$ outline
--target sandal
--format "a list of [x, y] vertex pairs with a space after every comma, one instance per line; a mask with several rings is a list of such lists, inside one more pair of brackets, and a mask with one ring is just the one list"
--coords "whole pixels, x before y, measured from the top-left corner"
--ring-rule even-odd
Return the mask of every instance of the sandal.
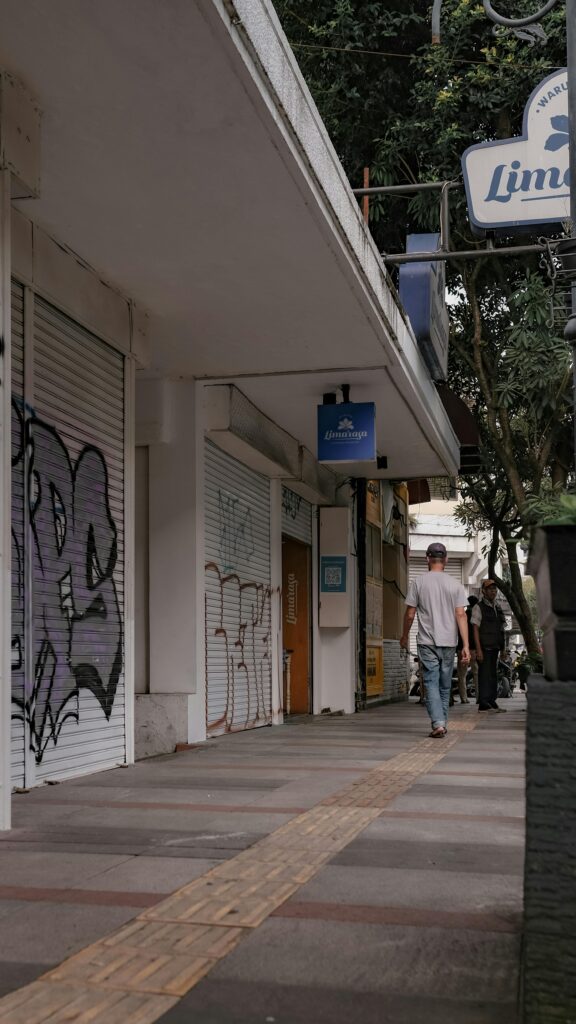
[[447, 733], [447, 729], [441, 726], [434, 728], [430, 734], [430, 738], [443, 738]]

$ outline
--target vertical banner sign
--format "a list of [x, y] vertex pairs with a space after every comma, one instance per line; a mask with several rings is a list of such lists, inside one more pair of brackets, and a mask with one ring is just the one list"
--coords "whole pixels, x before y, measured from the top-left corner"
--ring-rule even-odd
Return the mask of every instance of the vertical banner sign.
[[322, 405], [318, 407], [318, 462], [343, 462], [376, 461], [375, 410], [375, 403], [341, 403], [332, 405]]
[[462, 163], [470, 221], [479, 230], [520, 229], [537, 224], [561, 224], [570, 218], [570, 190], [568, 92], [567, 70], [563, 69], [546, 78], [532, 93], [525, 108], [522, 137], [489, 142], [469, 147], [462, 156]]
[[[449, 341], [449, 317], [446, 302], [445, 265], [442, 261], [423, 261], [401, 265], [399, 273], [399, 295], [410, 321], [421, 352], [430, 372], [432, 379], [436, 381], [445, 381], [447, 376]], [[407, 235], [406, 253], [437, 252], [441, 238], [438, 233]]]

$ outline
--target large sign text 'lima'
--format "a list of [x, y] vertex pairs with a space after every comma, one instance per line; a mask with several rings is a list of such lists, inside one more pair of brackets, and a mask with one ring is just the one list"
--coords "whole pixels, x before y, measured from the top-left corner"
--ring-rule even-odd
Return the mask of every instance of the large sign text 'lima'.
[[473, 225], [484, 230], [520, 229], [540, 223], [562, 224], [570, 218], [570, 185], [567, 70], [563, 69], [545, 79], [532, 93], [525, 108], [522, 137], [483, 143], [468, 148], [463, 155], [462, 162], [470, 219]]

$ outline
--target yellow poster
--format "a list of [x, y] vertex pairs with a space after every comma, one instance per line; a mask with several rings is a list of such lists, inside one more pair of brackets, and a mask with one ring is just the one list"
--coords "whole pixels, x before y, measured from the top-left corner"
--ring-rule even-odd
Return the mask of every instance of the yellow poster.
[[366, 649], [366, 679], [367, 683], [366, 687], [367, 697], [373, 697], [381, 695], [383, 690], [382, 653], [382, 648], [379, 646], [368, 646]]

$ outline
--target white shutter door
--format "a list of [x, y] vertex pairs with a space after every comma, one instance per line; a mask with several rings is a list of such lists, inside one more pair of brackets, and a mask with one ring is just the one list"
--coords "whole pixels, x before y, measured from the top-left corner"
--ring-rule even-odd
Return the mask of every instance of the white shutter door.
[[33, 567], [34, 689], [30, 713], [31, 741], [36, 762], [36, 780], [85, 774], [125, 761], [125, 697], [123, 665], [124, 552], [124, 359], [121, 355], [42, 299], [34, 298], [34, 414], [29, 423], [31, 446], [30, 519]]
[[12, 686], [11, 761], [12, 785], [25, 786], [25, 638], [24, 634], [25, 614], [24, 505], [25, 499], [24, 418], [24, 295], [22, 286], [13, 282], [11, 297], [12, 407], [12, 519], [11, 527], [12, 585], [12, 613], [11, 644]]
[[312, 505], [287, 487], [282, 487], [282, 533], [299, 540], [308, 545], [312, 545]]
[[212, 734], [261, 726], [271, 723], [271, 594], [270, 569], [270, 481], [244, 466], [209, 442], [206, 447], [205, 530], [205, 594], [207, 727]]
[[[418, 555], [411, 555], [409, 559], [409, 578], [412, 579], [428, 572], [428, 565], [426, 557]], [[449, 555], [444, 571], [449, 575], [461, 583], [463, 578], [463, 564], [461, 559], [451, 559]]]

